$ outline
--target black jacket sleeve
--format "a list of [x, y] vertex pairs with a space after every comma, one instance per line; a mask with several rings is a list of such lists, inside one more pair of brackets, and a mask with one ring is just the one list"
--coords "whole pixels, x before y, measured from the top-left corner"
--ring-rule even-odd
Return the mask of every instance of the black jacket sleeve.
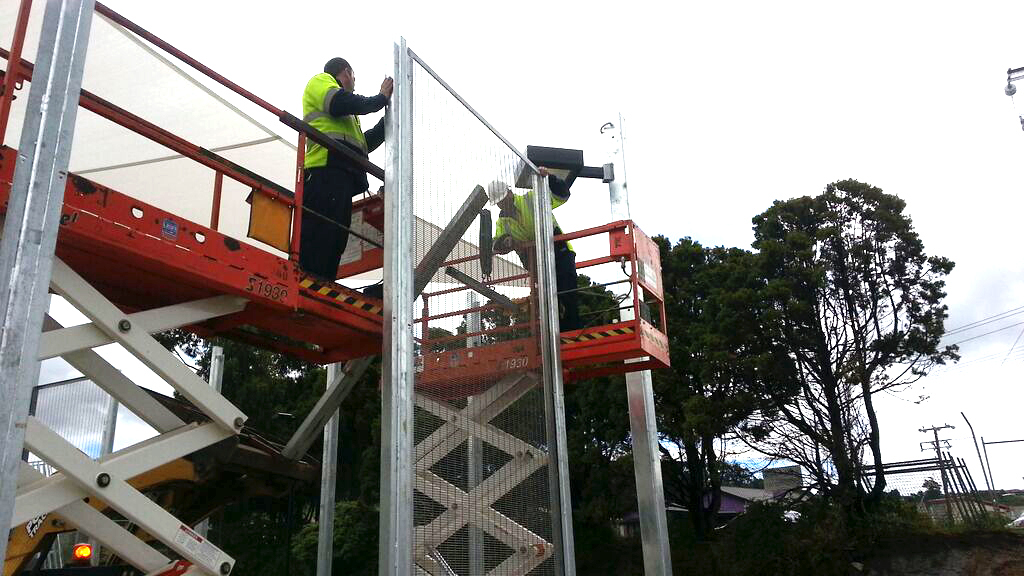
[[564, 201], [569, 199], [570, 195], [570, 190], [565, 181], [553, 174], [549, 174], [548, 179], [548, 184], [552, 195], [555, 196]]
[[329, 113], [334, 116], [363, 115], [378, 111], [384, 107], [388, 101], [386, 97], [381, 94], [371, 97], [362, 96], [342, 90], [335, 94], [331, 101]]
[[367, 151], [371, 152], [380, 146], [384, 142], [385, 133], [384, 122], [385, 118], [382, 116], [375, 126], [365, 132], [364, 136], [367, 146]]

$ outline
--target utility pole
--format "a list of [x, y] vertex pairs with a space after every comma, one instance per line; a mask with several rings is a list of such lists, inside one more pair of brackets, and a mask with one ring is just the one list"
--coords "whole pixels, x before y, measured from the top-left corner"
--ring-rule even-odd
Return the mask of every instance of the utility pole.
[[934, 441], [929, 443], [933, 444], [939, 466], [942, 479], [944, 499], [947, 514], [947, 518], [951, 521], [953, 520], [952, 511], [949, 499], [948, 482], [943, 457], [941, 451], [941, 442], [938, 436], [939, 430], [946, 429], [955, 429], [955, 426], [946, 424], [942, 426], [933, 426], [929, 428], [922, 427], [919, 431], [923, 433], [932, 432], [934, 436]]

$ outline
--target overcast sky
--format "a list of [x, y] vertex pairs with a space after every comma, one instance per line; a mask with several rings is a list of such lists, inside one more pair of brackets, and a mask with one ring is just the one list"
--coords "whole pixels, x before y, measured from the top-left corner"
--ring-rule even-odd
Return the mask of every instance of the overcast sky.
[[[597, 128], [622, 112], [627, 119], [627, 157], [633, 217], [646, 232], [677, 239], [686, 235], [707, 245], [750, 246], [750, 219], [776, 200], [819, 193], [827, 182], [853, 177], [903, 197], [928, 253], [950, 257], [957, 265], [948, 282], [949, 329], [1024, 305], [1024, 277], [1015, 256], [1024, 183], [1018, 165], [1024, 157], [1024, 136], [1011, 100], [1003, 94], [1006, 68], [1024, 66], [1024, 45], [1016, 28], [1024, 15], [1022, 3], [862, 2], [841, 7], [819, 2], [674, 2], [364, 3], [357, 8], [334, 2], [177, 2], [172, 4], [111, 0], [107, 4], [275, 104], [300, 115], [299, 102], [304, 83], [332, 56], [344, 56], [355, 66], [358, 93], [375, 94], [383, 76], [392, 74], [393, 43], [399, 36], [520, 149], [532, 144], [584, 149], [588, 165], [605, 163], [606, 143]], [[1013, 354], [1003, 363], [1022, 327], [1013, 327], [962, 344], [963, 366], [932, 375], [911, 391], [879, 401], [885, 458], [892, 460], [918, 457], [919, 427], [952, 423], [953, 452], [971, 463], [977, 483], [983, 480], [961, 409], [987, 441], [1019, 438], [1022, 356]], [[574, 187], [573, 201], [555, 214], [567, 230], [607, 220], [607, 191], [600, 183], [582, 182]], [[989, 447], [994, 475], [1001, 487], [1024, 487], [1024, 443]], [[1023, 314], [948, 337], [952, 343], [1024, 320]], [[276, 120], [265, 114], [255, 117], [271, 126]]]

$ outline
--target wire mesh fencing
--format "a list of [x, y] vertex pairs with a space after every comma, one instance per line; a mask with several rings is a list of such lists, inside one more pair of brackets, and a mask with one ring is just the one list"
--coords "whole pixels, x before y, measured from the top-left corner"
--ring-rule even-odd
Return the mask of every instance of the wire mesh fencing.
[[[109, 394], [87, 378], [77, 378], [72, 380], [37, 386], [33, 391], [31, 414], [52, 430], [83, 452], [93, 458], [98, 458], [103, 451], [104, 431], [112, 410], [116, 409]], [[30, 457], [29, 463], [46, 476], [53, 474], [53, 467], [40, 460]]]
[[[987, 501], [980, 496], [973, 478], [965, 462], [946, 452], [942, 457], [889, 463], [883, 465], [887, 492], [897, 492], [900, 497], [914, 505], [920, 513], [935, 522], [947, 524], [984, 523], [993, 515], [1002, 516], [1009, 512], [1005, 508]], [[865, 477], [870, 489], [873, 477], [868, 473]]]
[[556, 554], [553, 537], [548, 418], [546, 413], [540, 304], [537, 286], [537, 245], [522, 238], [506, 255], [492, 252], [494, 228], [499, 218], [522, 217], [533, 196], [533, 169], [410, 50], [412, 65], [412, 158], [414, 301], [414, 517], [413, 560], [418, 574], [457, 576], [554, 574]]

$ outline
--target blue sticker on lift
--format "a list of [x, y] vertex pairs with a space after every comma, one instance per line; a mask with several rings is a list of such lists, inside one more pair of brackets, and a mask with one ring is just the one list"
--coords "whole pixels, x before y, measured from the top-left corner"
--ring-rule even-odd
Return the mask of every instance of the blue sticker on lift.
[[164, 218], [162, 225], [162, 235], [170, 239], [176, 240], [178, 236], [178, 224], [173, 220], [169, 218]]

